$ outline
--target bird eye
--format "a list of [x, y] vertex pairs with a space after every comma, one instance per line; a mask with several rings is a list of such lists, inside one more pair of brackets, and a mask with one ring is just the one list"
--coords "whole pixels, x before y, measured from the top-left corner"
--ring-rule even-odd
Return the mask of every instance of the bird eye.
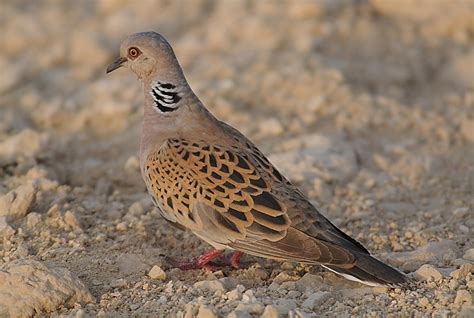
[[129, 49], [128, 54], [130, 58], [134, 59], [140, 55], [141, 53], [139, 49], [135, 47], [133, 47]]

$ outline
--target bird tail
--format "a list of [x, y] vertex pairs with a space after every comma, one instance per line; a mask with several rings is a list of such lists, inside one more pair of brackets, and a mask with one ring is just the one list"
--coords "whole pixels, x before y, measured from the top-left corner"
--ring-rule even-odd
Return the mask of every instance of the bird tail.
[[409, 282], [409, 278], [397, 270], [389, 266], [367, 254], [357, 254], [357, 259], [352, 268], [344, 268], [331, 265], [322, 265], [326, 268], [350, 280], [359, 282], [371, 286], [380, 286], [401, 287], [407, 285]]

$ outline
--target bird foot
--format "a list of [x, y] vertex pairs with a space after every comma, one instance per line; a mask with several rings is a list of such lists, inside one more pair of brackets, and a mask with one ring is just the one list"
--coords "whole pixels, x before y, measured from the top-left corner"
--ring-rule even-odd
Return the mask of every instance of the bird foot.
[[201, 269], [202, 268], [206, 269], [210, 271], [216, 271], [220, 268], [225, 267], [232, 267], [238, 269], [242, 268], [240, 263], [240, 259], [243, 254], [242, 252], [237, 251], [229, 257], [223, 257], [223, 250], [213, 250], [204, 253], [201, 255], [190, 260], [178, 260], [171, 257], [165, 256], [165, 261], [173, 267], [183, 270]]

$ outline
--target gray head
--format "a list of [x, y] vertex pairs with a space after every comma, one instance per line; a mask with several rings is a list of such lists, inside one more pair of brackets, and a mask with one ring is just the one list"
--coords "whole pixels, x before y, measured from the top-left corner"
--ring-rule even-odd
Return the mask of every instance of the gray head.
[[142, 32], [131, 35], [121, 44], [119, 57], [111, 64], [107, 67], [107, 73], [111, 72], [119, 67], [123, 66], [134, 72], [143, 83], [146, 94], [145, 97], [145, 105], [151, 106], [158, 114], [176, 115], [176, 111], [182, 106], [184, 97], [192, 95], [180, 66], [170, 45], [163, 36], [155, 32]]
[[181, 69], [177, 61], [172, 48], [165, 38], [161, 35], [155, 32], [143, 32], [130, 35], [127, 39], [123, 41], [120, 47], [120, 53], [118, 58], [108, 66], [106, 72], [109, 73], [122, 66], [129, 68], [132, 71], [143, 81], [147, 79], [158, 77], [172, 77], [179, 78], [182, 74]]

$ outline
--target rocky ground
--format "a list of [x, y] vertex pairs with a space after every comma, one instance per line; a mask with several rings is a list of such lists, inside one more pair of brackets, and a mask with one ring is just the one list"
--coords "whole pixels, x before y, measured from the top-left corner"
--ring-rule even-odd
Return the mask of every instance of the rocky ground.
[[[0, 89], [0, 316], [107, 317], [150, 316], [175, 317], [293, 317], [334, 316], [473, 317], [472, 295], [474, 287], [473, 211], [474, 167], [474, 9], [472, 1], [425, 0], [313, 1], [142, 1], [105, 0], [99, 1], [11, 1], [0, 4], [1, 64]], [[411, 290], [372, 288], [345, 280], [319, 268], [246, 257], [247, 269], [212, 272], [171, 270], [159, 254], [187, 258], [210, 248], [191, 234], [170, 228], [153, 208], [138, 171], [137, 153], [141, 119], [142, 94], [139, 82], [124, 69], [106, 77], [105, 68], [117, 53], [118, 44], [129, 33], [152, 29], [164, 34], [173, 45], [193, 88], [211, 111], [252, 138], [270, 158], [337, 225], [368, 247], [376, 256], [401, 269], [418, 281]]]

